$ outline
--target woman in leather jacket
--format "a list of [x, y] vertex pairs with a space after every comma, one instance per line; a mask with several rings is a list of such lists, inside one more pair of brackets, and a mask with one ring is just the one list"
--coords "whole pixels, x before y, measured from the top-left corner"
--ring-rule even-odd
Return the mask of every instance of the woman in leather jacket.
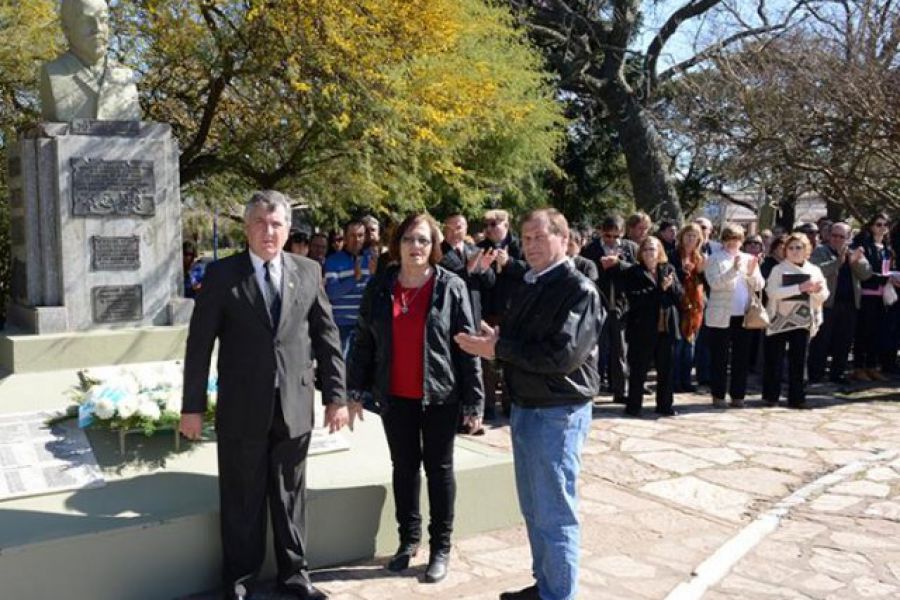
[[393, 466], [393, 490], [401, 545], [386, 567], [392, 571], [405, 570], [418, 550], [422, 535], [419, 502], [421, 481], [420, 472], [423, 463], [427, 479], [430, 513], [430, 557], [424, 580], [437, 583], [447, 575], [455, 496], [455, 482], [453, 468], [454, 440], [461, 412], [464, 426], [470, 431], [480, 429], [484, 398], [479, 359], [460, 350], [452, 337], [460, 332], [475, 333], [467, 288], [462, 279], [439, 266], [441, 236], [439, 226], [430, 215], [416, 214], [408, 217], [397, 227], [389, 248], [392, 260], [400, 263], [379, 271], [366, 288], [360, 308], [355, 341], [348, 358], [347, 373], [351, 421], [363, 415], [359, 397], [368, 390], [379, 407]]
[[623, 279], [629, 305], [627, 316], [626, 338], [628, 343], [628, 361], [631, 367], [625, 413], [631, 416], [639, 416], [641, 412], [643, 389], [651, 362], [655, 362], [657, 373], [656, 400], [656, 412], [667, 417], [676, 414], [673, 408], [672, 369], [675, 340], [680, 336], [680, 321], [678, 307], [682, 299], [683, 290], [673, 266], [669, 264], [662, 242], [653, 236], [643, 239], [639, 247], [638, 262], [626, 271]]
[[886, 381], [890, 379], [878, 367], [883, 358], [883, 344], [881, 338], [885, 331], [888, 313], [883, 301], [884, 287], [891, 284], [890, 278], [883, 273], [895, 268], [888, 234], [890, 222], [886, 214], [878, 213], [871, 217], [851, 244], [851, 249], [862, 248], [866, 259], [871, 267], [873, 275], [861, 283], [861, 295], [854, 348], [854, 369], [852, 377], [860, 381]]

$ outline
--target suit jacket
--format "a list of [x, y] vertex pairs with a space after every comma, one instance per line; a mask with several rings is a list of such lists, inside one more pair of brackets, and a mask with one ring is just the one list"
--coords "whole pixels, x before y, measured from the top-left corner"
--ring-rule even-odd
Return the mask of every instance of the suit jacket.
[[460, 277], [466, 284], [469, 294], [476, 332], [480, 325], [482, 314], [482, 304], [481, 300], [482, 292], [488, 290], [493, 287], [496, 281], [496, 273], [492, 267], [480, 273], [468, 274], [467, 265], [480, 249], [472, 244], [464, 243], [462, 254], [444, 241], [441, 245], [443, 255], [439, 265]]
[[487, 238], [481, 241], [477, 246], [482, 249], [506, 249], [510, 258], [505, 267], [501, 269], [497, 263], [492, 264], [496, 275], [496, 283], [482, 294], [482, 313], [486, 319], [495, 323], [504, 315], [508, 309], [513, 296], [517, 293], [523, 277], [528, 268], [520, 242], [516, 236], [509, 232], [506, 237], [498, 244]]
[[272, 424], [276, 372], [278, 377], [282, 410], [291, 438], [310, 432], [313, 426], [314, 358], [317, 362], [322, 388], [322, 402], [343, 404], [346, 400], [344, 385], [345, 369], [340, 348], [339, 334], [322, 283], [321, 266], [306, 257], [283, 253], [282, 308], [277, 330], [273, 327], [247, 251], [209, 264], [191, 319], [184, 365], [184, 413], [200, 413], [206, 411], [209, 365], [214, 343], [218, 339], [218, 401], [216, 409], [216, 430], [220, 437], [265, 438]]
[[610, 314], [620, 319], [628, 312], [628, 302], [623, 283], [623, 275], [629, 268], [637, 262], [638, 247], [634, 242], [621, 237], [617, 242], [615, 247], [619, 260], [618, 264], [608, 269], [603, 269], [600, 260], [605, 254], [605, 249], [600, 239], [594, 240], [585, 247], [580, 255], [595, 262], [598, 270], [597, 285], [602, 297], [606, 300]]

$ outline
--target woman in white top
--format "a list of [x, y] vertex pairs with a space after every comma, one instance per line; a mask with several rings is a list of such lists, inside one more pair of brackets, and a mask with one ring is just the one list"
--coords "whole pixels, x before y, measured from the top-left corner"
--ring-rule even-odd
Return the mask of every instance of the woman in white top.
[[[705, 323], [709, 331], [709, 345], [712, 355], [710, 384], [714, 408], [726, 408], [725, 398], [727, 389], [733, 407], [744, 406], [751, 340], [750, 331], [743, 327], [743, 319], [750, 302], [751, 294], [763, 289], [764, 281], [760, 273], [757, 257], [739, 251], [744, 238], [744, 231], [739, 225], [728, 224], [723, 227], [721, 235], [722, 249], [711, 255], [707, 261], [705, 274], [710, 288], [710, 294], [705, 313]], [[730, 384], [727, 378], [730, 363]]]
[[774, 267], [769, 276], [766, 287], [770, 324], [766, 331], [764, 352], [763, 398], [769, 406], [777, 405], [780, 394], [785, 347], [788, 346], [788, 408], [805, 408], [804, 368], [809, 341], [816, 333], [822, 322], [822, 308], [829, 294], [826, 281], [819, 267], [808, 261], [811, 250], [807, 235], [795, 233], [788, 236], [785, 242], [786, 259]]

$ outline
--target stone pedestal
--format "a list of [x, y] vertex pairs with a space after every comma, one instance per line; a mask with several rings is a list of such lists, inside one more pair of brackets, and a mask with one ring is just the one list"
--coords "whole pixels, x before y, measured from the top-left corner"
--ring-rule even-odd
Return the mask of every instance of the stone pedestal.
[[7, 323], [21, 331], [41, 334], [114, 328], [182, 324], [189, 319], [192, 302], [182, 297], [181, 226], [177, 145], [168, 125], [150, 122], [76, 121], [69, 123], [43, 123], [24, 133], [11, 149], [9, 166], [12, 255], [12, 294]]

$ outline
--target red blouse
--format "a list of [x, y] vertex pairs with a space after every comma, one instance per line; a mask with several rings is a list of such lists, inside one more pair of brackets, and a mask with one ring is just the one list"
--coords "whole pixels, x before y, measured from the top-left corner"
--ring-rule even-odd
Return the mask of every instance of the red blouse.
[[419, 400], [423, 397], [425, 325], [434, 285], [434, 276], [419, 288], [403, 288], [398, 281], [393, 287], [392, 326], [392, 357], [390, 372], [389, 395]]

